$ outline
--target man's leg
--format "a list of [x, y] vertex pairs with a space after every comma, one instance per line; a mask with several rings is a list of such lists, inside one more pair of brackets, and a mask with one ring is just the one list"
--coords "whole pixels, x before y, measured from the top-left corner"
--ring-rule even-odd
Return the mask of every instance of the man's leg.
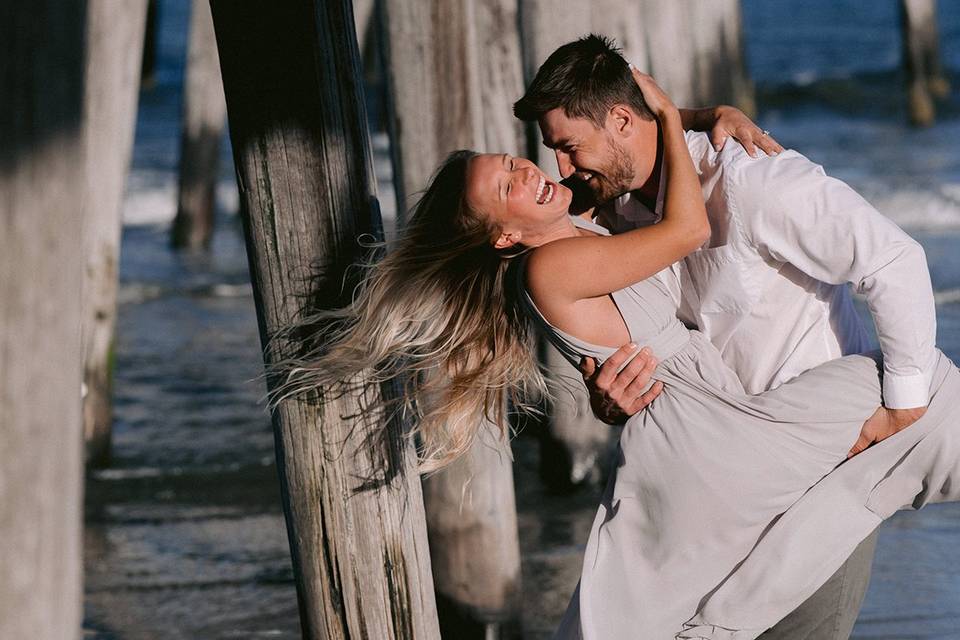
[[777, 624], [760, 636], [759, 640], [847, 640], [851, 634], [868, 586], [878, 533], [875, 529], [854, 551], [848, 559], [820, 589]]

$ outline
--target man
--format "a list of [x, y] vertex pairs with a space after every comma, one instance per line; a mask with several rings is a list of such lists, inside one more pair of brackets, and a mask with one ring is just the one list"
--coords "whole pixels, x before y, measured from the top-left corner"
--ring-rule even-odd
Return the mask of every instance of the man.
[[[687, 143], [700, 177], [712, 230], [709, 243], [660, 275], [673, 289], [683, 321], [705, 333], [752, 394], [772, 388], [827, 360], [868, 349], [866, 334], [852, 304], [848, 281], [864, 294], [874, 318], [884, 357], [883, 384], [884, 405], [867, 421], [851, 455], [915, 422], [925, 411], [934, 361], [935, 316], [932, 290], [922, 248], [842, 182], [826, 176], [821, 168], [794, 151], [752, 158], [735, 144], [716, 150], [704, 134], [687, 133]], [[518, 119], [538, 122], [546, 145], [554, 150], [562, 177], [585, 184], [596, 206], [583, 214], [615, 232], [657, 222], [663, 205], [662, 160], [657, 123], [646, 107], [626, 63], [609, 40], [591, 35], [561, 47], [548, 58], [514, 109]], [[849, 638], [867, 586], [876, 536], [874, 532], [820, 590], [762, 637], [818, 640]], [[593, 362], [584, 363], [584, 373], [597, 414], [608, 423], [641, 410], [659, 394], [659, 382], [647, 391], [657, 355], [642, 352], [617, 373], [636, 349], [624, 346], [597, 371]]]

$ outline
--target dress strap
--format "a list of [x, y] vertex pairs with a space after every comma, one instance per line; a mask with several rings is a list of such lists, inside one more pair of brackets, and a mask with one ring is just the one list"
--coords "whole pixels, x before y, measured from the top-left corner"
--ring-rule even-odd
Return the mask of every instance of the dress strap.
[[577, 227], [603, 235], [611, 235], [607, 229], [592, 221], [589, 221], [579, 216], [571, 216], [571, 220]]

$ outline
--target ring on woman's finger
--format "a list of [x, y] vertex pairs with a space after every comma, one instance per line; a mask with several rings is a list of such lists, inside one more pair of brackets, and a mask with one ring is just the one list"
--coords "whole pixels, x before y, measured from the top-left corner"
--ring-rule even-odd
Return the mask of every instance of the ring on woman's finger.
[[768, 136], [770, 135], [770, 131], [766, 130], [762, 130], [762, 136]]

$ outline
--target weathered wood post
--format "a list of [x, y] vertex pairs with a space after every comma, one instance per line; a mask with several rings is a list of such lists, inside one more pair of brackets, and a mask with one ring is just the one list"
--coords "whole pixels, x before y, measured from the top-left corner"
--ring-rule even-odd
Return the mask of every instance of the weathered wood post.
[[[228, 0], [215, 0], [212, 4], [240, 193], [241, 208], [265, 361], [268, 366], [289, 353], [282, 344], [267, 350], [267, 338], [290, 324], [305, 301], [326, 309], [343, 303], [351, 288], [340, 289], [346, 269], [360, 256], [359, 234], [379, 235], [380, 224], [360, 79], [359, 57], [350, 2], [346, 0], [297, 0], [269, 5]], [[283, 401], [272, 414], [283, 502], [297, 588], [304, 639], [384, 638], [439, 639], [419, 476], [412, 448], [395, 439], [387, 452], [365, 446], [366, 437], [387, 428], [355, 417], [364, 404], [354, 392], [319, 404], [306, 398]], [[379, 485], [358, 491], [360, 483], [381, 467], [380, 453], [392, 463]]]
[[[393, 106], [392, 143], [398, 160], [394, 172], [397, 188], [409, 198], [425, 188], [429, 177], [446, 153], [461, 148], [518, 153], [522, 138], [520, 123], [512, 117], [511, 104], [523, 91], [516, 0], [386, 0], [384, 4], [384, 32], [390, 99]], [[509, 441], [491, 437], [477, 443], [463, 459], [423, 482], [432, 558], [443, 637], [462, 639], [512, 637], [519, 633], [520, 562], [512, 468]]]
[[103, 466], [109, 463], [112, 425], [112, 372], [114, 332], [116, 323], [122, 201], [132, 151], [140, 80], [140, 66], [147, 1], [141, 0], [117, 3], [106, 0], [89, 0], [88, 8], [83, 135], [89, 162], [85, 189], [81, 198], [85, 212], [84, 243], [85, 248], [83, 337], [84, 343], [84, 420], [88, 465]]
[[[752, 117], [756, 112], [755, 90], [746, 68], [740, 0], [714, 0], [706, 3], [695, 0], [687, 0], [692, 50], [683, 58], [693, 70], [693, 94], [686, 106], [696, 107], [711, 104], [732, 104]], [[676, 60], [668, 60], [664, 64], [676, 66]]]
[[226, 113], [218, 54], [210, 9], [209, 0], [193, 0], [189, 29], [188, 54], [185, 75], [180, 152], [178, 208], [172, 227], [172, 244], [176, 247], [196, 249], [208, 246], [212, 236], [215, 222], [215, 193], [218, 175], [220, 152]]
[[42, 638], [46, 640], [73, 640], [80, 635], [82, 612], [82, 541], [83, 467], [81, 387], [82, 362], [80, 327], [83, 262], [78, 232], [83, 220], [77, 203], [83, 188], [84, 157], [81, 130], [83, 99], [83, 46], [86, 15], [85, 2], [63, 0], [6, 1], [0, 9], [0, 39], [5, 51], [0, 57], [0, 219], [0, 402], [0, 638]]
[[941, 67], [935, 0], [900, 0], [902, 45], [907, 81], [909, 113], [912, 124], [920, 126], [927, 126], [933, 123], [935, 116], [934, 98], [944, 97], [949, 91], [949, 83]]

